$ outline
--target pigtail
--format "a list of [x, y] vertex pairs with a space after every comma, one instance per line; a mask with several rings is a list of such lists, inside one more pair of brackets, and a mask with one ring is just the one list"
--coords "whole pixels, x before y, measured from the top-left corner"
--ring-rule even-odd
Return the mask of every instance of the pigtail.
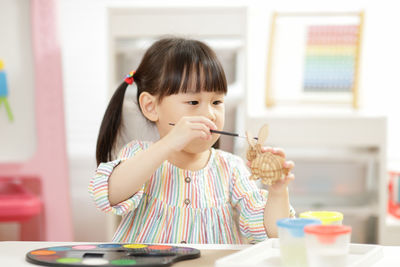
[[123, 104], [126, 90], [129, 84], [125, 80], [117, 89], [114, 93], [110, 101], [103, 117], [98, 136], [96, 148], [96, 160], [98, 165], [102, 162], [107, 162], [112, 160], [112, 153], [119, 131], [121, 125], [122, 117]]

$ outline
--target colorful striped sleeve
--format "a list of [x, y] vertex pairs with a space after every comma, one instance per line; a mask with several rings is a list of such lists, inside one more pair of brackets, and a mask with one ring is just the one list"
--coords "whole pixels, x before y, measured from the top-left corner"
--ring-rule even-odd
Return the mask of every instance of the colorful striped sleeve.
[[147, 144], [137, 141], [133, 141], [124, 147], [119, 154], [118, 158], [113, 161], [104, 163], [100, 163], [93, 178], [91, 180], [89, 184], [88, 190], [90, 195], [94, 201], [97, 208], [102, 211], [107, 212], [112, 212], [118, 215], [123, 215], [129, 212], [137, 207], [143, 195], [144, 191], [144, 186], [130, 198], [117, 204], [118, 205], [111, 206], [109, 201], [108, 194], [108, 180], [114, 168], [119, 164], [124, 161], [133, 156], [140, 151], [146, 148]]
[[235, 159], [230, 161], [234, 164], [232, 167], [233, 173], [230, 186], [232, 205], [237, 208], [239, 216], [239, 226], [241, 234], [251, 243], [259, 242], [265, 240], [267, 236], [264, 225], [264, 211], [267, 199], [268, 192], [257, 187], [254, 181], [249, 180], [249, 173], [242, 159], [234, 155]]

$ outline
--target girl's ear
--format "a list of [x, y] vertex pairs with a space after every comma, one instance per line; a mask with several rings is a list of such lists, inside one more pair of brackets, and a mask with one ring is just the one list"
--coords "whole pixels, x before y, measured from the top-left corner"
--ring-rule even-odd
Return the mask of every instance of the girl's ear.
[[145, 117], [151, 121], [154, 122], [158, 120], [158, 115], [156, 107], [157, 103], [157, 98], [147, 92], [142, 92], [139, 97], [139, 104], [142, 112]]

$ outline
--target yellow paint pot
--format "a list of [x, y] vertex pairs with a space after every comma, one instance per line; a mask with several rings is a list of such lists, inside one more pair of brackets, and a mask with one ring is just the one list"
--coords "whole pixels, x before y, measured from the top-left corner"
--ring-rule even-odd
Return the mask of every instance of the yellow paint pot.
[[321, 221], [323, 225], [342, 225], [343, 218], [343, 214], [339, 212], [333, 211], [306, 211], [308, 212], [304, 212], [299, 215], [300, 218], [307, 218], [318, 219]]

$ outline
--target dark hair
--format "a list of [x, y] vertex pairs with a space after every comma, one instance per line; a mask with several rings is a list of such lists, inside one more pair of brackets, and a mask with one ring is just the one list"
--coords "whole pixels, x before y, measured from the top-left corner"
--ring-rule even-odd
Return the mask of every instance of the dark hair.
[[[198, 92], [202, 91], [213, 92], [220, 92], [226, 94], [227, 90], [227, 84], [225, 74], [222, 67], [213, 50], [208, 46], [200, 41], [180, 38], [164, 38], [154, 43], [145, 53], [133, 77], [137, 87], [137, 100], [142, 92], [146, 92], [158, 97], [158, 101], [161, 101], [163, 97], [175, 94], [191, 91]], [[101, 124], [97, 141], [96, 152], [96, 157], [97, 163], [110, 161], [112, 158], [112, 153], [121, 124], [122, 112], [124, 97], [128, 84], [124, 81], [116, 90], [111, 99], [106, 110]]]

